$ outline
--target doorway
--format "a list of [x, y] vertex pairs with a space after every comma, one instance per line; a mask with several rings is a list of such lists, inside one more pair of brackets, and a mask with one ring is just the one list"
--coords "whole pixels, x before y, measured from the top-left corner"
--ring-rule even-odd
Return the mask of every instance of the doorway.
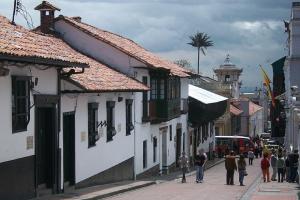
[[75, 183], [75, 113], [73, 112], [63, 113], [63, 155], [64, 175], [64, 182], [70, 185], [74, 185]]
[[56, 130], [55, 115], [56, 111], [54, 107], [37, 107], [36, 110], [36, 168], [36, 172], [37, 188], [50, 188], [54, 189], [55, 179], [55, 149], [56, 151], [55, 144], [55, 138]]
[[176, 131], [176, 164], [177, 168], [179, 166], [178, 162], [181, 155], [181, 134], [182, 130], [181, 128], [177, 128]]

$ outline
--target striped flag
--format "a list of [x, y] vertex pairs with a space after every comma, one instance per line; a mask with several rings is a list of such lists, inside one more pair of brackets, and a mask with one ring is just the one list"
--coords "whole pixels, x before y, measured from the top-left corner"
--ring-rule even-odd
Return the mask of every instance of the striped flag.
[[272, 106], [275, 107], [275, 99], [272, 91], [271, 88], [270, 84], [271, 82], [267, 74], [261, 65], [260, 66], [264, 81], [264, 85], [265, 85], [268, 92], [269, 100], [270, 98], [272, 102]]

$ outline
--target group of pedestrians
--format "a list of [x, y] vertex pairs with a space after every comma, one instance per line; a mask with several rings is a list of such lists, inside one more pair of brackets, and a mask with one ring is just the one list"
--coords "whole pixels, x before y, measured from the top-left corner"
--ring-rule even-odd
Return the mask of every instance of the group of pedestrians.
[[[239, 180], [240, 186], [244, 186], [243, 180], [244, 182], [244, 177], [248, 175], [246, 169], [246, 163], [244, 155], [242, 153], [239, 157], [239, 158], [236, 165], [236, 163], [235, 159], [236, 159], [234, 151], [231, 151], [230, 154], [225, 157], [226, 178], [226, 184], [229, 185], [234, 185], [234, 172], [237, 171], [238, 171], [239, 175]], [[252, 161], [251, 162], [252, 164]]]
[[[271, 155], [271, 157], [268, 152], [264, 152], [264, 159], [262, 159], [261, 163], [261, 167], [263, 172], [263, 176], [264, 182], [277, 181], [277, 176], [278, 178], [278, 182], [282, 182], [285, 180], [288, 182], [296, 182], [299, 157], [298, 150], [295, 150], [287, 155], [286, 156], [286, 152], [279, 148], [278, 153], [274, 150], [272, 150]], [[270, 179], [270, 174], [269, 169], [271, 165], [272, 169], [272, 173], [271, 180]]]
[[[278, 176], [278, 182], [282, 182], [285, 180], [288, 182], [296, 182], [299, 157], [298, 150], [294, 150], [293, 152], [286, 155], [285, 151], [280, 148], [277, 153], [274, 149], [270, 153], [267, 149], [263, 151], [263, 157], [260, 164], [262, 170], [264, 182], [277, 181]], [[238, 170], [239, 176], [239, 180], [240, 186], [244, 186], [244, 177], [248, 175], [246, 167], [245, 155], [241, 154], [236, 164], [235, 152], [231, 150], [230, 154], [225, 156], [226, 180], [226, 185], [234, 185], [234, 172]], [[198, 154], [195, 158], [194, 162], [196, 167], [196, 183], [202, 183], [204, 175], [204, 167], [207, 160], [207, 156], [203, 149], [201, 149]], [[189, 160], [183, 151], [183, 153], [179, 160], [180, 167], [182, 170], [183, 175], [182, 179], [182, 183], [186, 183], [185, 173], [187, 172], [189, 165]], [[248, 155], [249, 165], [252, 165], [254, 157], [256, 156], [254, 152], [250, 151], [249, 150]], [[269, 168], [272, 167], [272, 175], [270, 180], [270, 173]]]

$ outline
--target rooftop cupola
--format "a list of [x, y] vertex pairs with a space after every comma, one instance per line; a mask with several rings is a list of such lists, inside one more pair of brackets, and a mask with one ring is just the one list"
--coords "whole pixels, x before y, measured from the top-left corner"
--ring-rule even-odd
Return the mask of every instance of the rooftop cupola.
[[48, 2], [46, 1], [42, 1], [42, 3], [35, 7], [35, 10], [39, 10], [40, 12], [40, 21], [41, 19], [40, 29], [42, 33], [47, 33], [45, 34], [51, 33], [54, 28], [54, 21], [55, 15], [54, 15], [56, 10], [59, 11], [60, 11], [60, 9], [54, 6]]

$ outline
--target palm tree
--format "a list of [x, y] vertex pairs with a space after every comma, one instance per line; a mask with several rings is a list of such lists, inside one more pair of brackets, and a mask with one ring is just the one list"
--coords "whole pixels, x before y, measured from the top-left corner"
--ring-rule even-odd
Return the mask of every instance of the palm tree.
[[199, 66], [200, 50], [202, 51], [203, 55], [205, 55], [205, 53], [204, 49], [208, 49], [206, 48], [214, 45], [210, 38], [207, 34], [198, 32], [195, 35], [189, 36], [190, 40], [192, 41], [188, 43], [188, 44], [194, 47], [197, 47], [198, 51], [198, 75], [199, 73]]

